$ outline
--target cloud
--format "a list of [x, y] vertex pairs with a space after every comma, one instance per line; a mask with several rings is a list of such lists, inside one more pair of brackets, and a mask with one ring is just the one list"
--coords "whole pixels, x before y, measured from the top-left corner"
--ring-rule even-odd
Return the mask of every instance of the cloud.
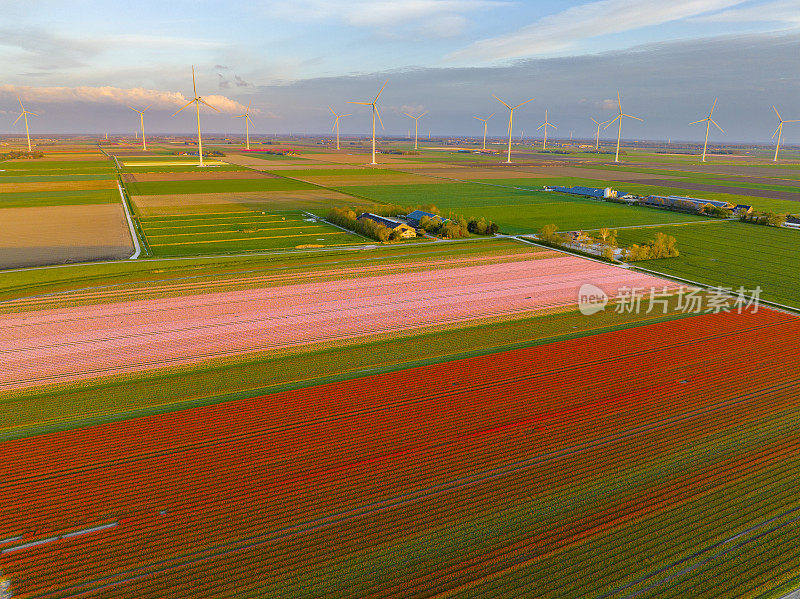
[[487, 61], [550, 54], [574, 48], [580, 41], [604, 35], [613, 34], [665, 23], [735, 6], [745, 0], [639, 0], [635, 3], [628, 0], [598, 0], [566, 9], [561, 12], [543, 17], [536, 22], [510, 34], [478, 41], [448, 56], [452, 60]]
[[[5, 84], [0, 86], [0, 97], [15, 98], [19, 95], [26, 103], [37, 104], [48, 104], [69, 103], [146, 106], [151, 105], [157, 109], [178, 109], [189, 101], [182, 93], [140, 88], [123, 88], [107, 86], [97, 87], [80, 86], [76, 87], [47, 87], [17, 86]], [[202, 98], [222, 113], [230, 114], [242, 112], [247, 108], [240, 103], [223, 95], [209, 95]]]
[[776, 22], [800, 25], [800, 0], [776, 0], [753, 6], [739, 7], [709, 15], [704, 15], [691, 19], [696, 22]]
[[84, 37], [78, 38], [54, 33], [42, 28], [34, 27], [30, 28], [0, 27], [0, 46], [15, 52], [12, 58], [14, 62], [39, 70], [59, 70], [86, 66], [89, 60], [105, 52], [123, 47], [152, 50], [169, 51], [183, 49], [215, 49], [223, 47], [221, 43], [200, 39], [158, 35], [126, 34], [111, 36]]
[[28, 28], [0, 27], [0, 45], [18, 51], [15, 60], [23, 64], [41, 69], [57, 69], [83, 66], [88, 58], [94, 55], [99, 51], [100, 47], [96, 42], [70, 38], [49, 32], [40, 28]]
[[398, 36], [397, 28], [410, 26], [414, 33], [427, 37], [451, 37], [462, 33], [469, 23], [464, 14], [498, 8], [512, 4], [505, 0], [296, 0], [290, 3], [275, 3], [267, 8], [267, 12], [274, 17], [295, 21], [315, 21], [336, 20], [353, 27], [376, 29], [391, 37]]

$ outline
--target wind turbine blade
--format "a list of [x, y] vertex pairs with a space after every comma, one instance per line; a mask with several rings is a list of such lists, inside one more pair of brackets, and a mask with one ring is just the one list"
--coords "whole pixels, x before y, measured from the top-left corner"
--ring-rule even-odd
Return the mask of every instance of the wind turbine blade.
[[24, 111], [24, 107], [21, 101], [21, 99], [18, 95], [18, 100], [21, 108], [22, 110], [23, 111]]
[[800, 119], [796, 120], [785, 120], [781, 122], [785, 123], [800, 122]]
[[404, 112], [402, 113], [410, 118], [415, 119], [413, 118], [416, 118], [411, 115], [407, 113]]
[[364, 102], [350, 101], [346, 102], [346, 103], [362, 105], [367, 105], [371, 106], [372, 104], [373, 103]]
[[192, 71], [193, 85], [194, 97], [197, 98], [196, 85], [194, 68], [192, 64]]
[[632, 115], [627, 114], [623, 114], [620, 116], [622, 116], [630, 118], [641, 121], [643, 121], [643, 119], [636, 117]]
[[152, 105], [153, 104], [149, 105], [141, 112], [146, 112]]
[[535, 99], [536, 98], [531, 98], [515, 106], [514, 105], [514, 109], [515, 109]]
[[382, 122], [379, 111], [376, 105], [374, 104], [373, 103], [373, 107], [380, 123], [382, 129], [386, 129], [385, 128]]
[[140, 112], [138, 110], [130, 106], [128, 106], [130, 109], [136, 112]]
[[713, 119], [709, 119], [711, 123], [713, 123], [720, 131], [724, 133], [724, 131]]
[[773, 104], [773, 109], [775, 112], [780, 121], [782, 121], [782, 119], [775, 106]]
[[606, 129], [612, 124], [618, 120], [621, 120], [622, 115], [621, 114], [617, 116], [617, 117], [610, 121], [609, 120], [604, 128], [605, 129]]
[[23, 117], [24, 113], [24, 112], [20, 114], [14, 122], [13, 124], [15, 124]]
[[709, 115], [710, 118], [713, 114], [718, 98], [715, 98], [714, 102], [713, 103], [712, 108]]
[[377, 102], [378, 99], [384, 89], [388, 83], [388, 79], [381, 88], [380, 90], [373, 101], [373, 102]]
[[331, 131], [335, 131], [337, 123], [339, 119], [338, 115], [334, 120]]
[[557, 129], [557, 126], [554, 125], [549, 123], [547, 124], [549, 125], [555, 129]]
[[597, 121], [592, 117], [590, 117], [593, 122], [598, 125], [602, 124]]
[[476, 116], [474, 116], [472, 117], [480, 121], [482, 121], [484, 120]]
[[346, 114], [338, 115], [338, 118], [343, 118], [348, 116], [352, 116], [352, 113], [350, 113]]
[[492, 113], [489, 117], [486, 117], [488, 118], [484, 120], [488, 120], [487, 121], [493, 117], [496, 113]]
[[174, 116], [184, 109], [189, 106], [195, 102], [195, 100], [191, 100], [193, 101], [190, 101], [173, 114], [172, 116]]
[[545, 128], [545, 124], [540, 125], [538, 128], [537, 126], [537, 130], [539, 130], [543, 128], [544, 126]]
[[493, 94], [492, 95], [493, 97], [500, 102], [510, 110], [511, 110], [511, 106], [510, 106], [505, 102]]
[[710, 119], [702, 119], [697, 121], [689, 123], [689, 125], [696, 124], [706, 121]]
[[428, 114], [428, 111], [426, 111], [424, 112], [416, 118], [419, 118], [417, 119], [421, 118], [427, 114]]
[[219, 112], [219, 110], [209, 104], [204, 100], [202, 98], [198, 98], [197, 100], [208, 107], [211, 108], [216, 111]]
[[[27, 114], [34, 116], [38, 116], [36, 117], [40, 116], [36, 113], [30, 112], [25, 111], [27, 112]], [[794, 121], [787, 121], [790, 122], [796, 122]]]
[[619, 91], [618, 94], [618, 101], [619, 113], [622, 114], [621, 105], [621, 99]]
[[250, 125], [254, 126], [254, 124], [251, 118], [250, 118], [248, 114], [246, 117], [246, 120], [250, 122]]
[[778, 127], [773, 134], [772, 136], [773, 140], [777, 134], [778, 134], [782, 127], [783, 122], [781, 122]]

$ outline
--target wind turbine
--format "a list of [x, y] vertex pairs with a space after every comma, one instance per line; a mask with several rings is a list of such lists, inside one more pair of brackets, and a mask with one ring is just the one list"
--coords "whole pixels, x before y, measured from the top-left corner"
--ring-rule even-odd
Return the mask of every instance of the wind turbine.
[[27, 143], [28, 147], [28, 153], [32, 152], [27, 116], [29, 115], [38, 117], [39, 115], [35, 113], [31, 112], [25, 110], [20, 98], [18, 95], [18, 100], [20, 104], [21, 110], [20, 114], [14, 122], [15, 125], [21, 118], [25, 118], [24, 119], [26, 130]]
[[777, 161], [782, 135], [782, 128], [784, 123], [796, 122], [800, 122], [800, 120], [783, 120], [773, 104], [773, 108], [779, 120], [779, 125], [772, 137], [774, 139], [777, 134], [778, 137], [775, 154], [774, 161]]
[[715, 98], [710, 112], [708, 117], [691, 123], [689, 124], [696, 124], [706, 122], [706, 128], [704, 148], [702, 158], [702, 162], [706, 162], [706, 157], [707, 147], [710, 125], [712, 123], [722, 132], [724, 132], [722, 128], [713, 120], [712, 116], [717, 102], [717, 98]]
[[597, 125], [596, 136], [596, 152], [599, 152], [599, 138], [600, 128], [601, 126], [606, 124], [606, 121], [602, 122], [599, 122], [593, 118], [590, 119]]
[[537, 128], [537, 130], [544, 128], [543, 146], [543, 150], [547, 149], [546, 148], [547, 134], [547, 126], [557, 129], [557, 127], [548, 121], [548, 113], [546, 108], [545, 115], [545, 119], [544, 123]]
[[353, 104], [372, 106], [372, 160], [371, 164], [376, 166], [376, 139], [375, 134], [376, 130], [375, 123], [376, 114], [382, 128], [384, 128], [376, 103], [383, 90], [388, 83], [388, 80], [387, 80], [372, 102], [359, 102], [353, 101], [347, 102]]
[[351, 116], [351, 114], [344, 114], [338, 115], [329, 105], [329, 109], [335, 117], [333, 128], [336, 133], [336, 149], [340, 151], [339, 134], [339, 119], [344, 117]]
[[203, 160], [202, 143], [200, 124], [200, 105], [201, 103], [218, 112], [220, 112], [217, 109], [210, 105], [197, 95], [194, 69], [192, 65], [193, 90], [194, 94], [193, 99], [177, 111], [172, 116], [176, 115], [184, 109], [194, 103], [196, 106], [196, 113], [198, 142], [199, 164], [200, 168], [204, 166]]
[[145, 134], [143, 118], [143, 114], [149, 109], [151, 105], [142, 110], [138, 110], [130, 106], [128, 107], [132, 110], [140, 114], [140, 123], [142, 136], [143, 146], [143, 151], [147, 151], [146, 141]]
[[415, 134], [414, 138], [415, 140], [415, 144], [414, 149], [417, 150], [418, 148], [418, 120], [429, 113], [426, 111], [419, 115], [420, 116], [415, 117], [410, 114], [404, 112], [405, 115], [415, 120]]
[[490, 116], [484, 119], [476, 116], [472, 117], [480, 121], [484, 122], [483, 144], [483, 148], [485, 151], [486, 147], [486, 140], [488, 120], [492, 118], [493, 117], [495, 113], [492, 113]]
[[624, 117], [630, 118], [641, 121], [644, 119], [630, 115], [626, 114], [622, 112], [620, 95], [618, 91], [618, 106], [619, 112], [617, 117], [607, 123], [604, 129], [606, 129], [613, 123], [618, 121], [619, 126], [618, 129], [618, 136], [616, 150], [615, 162], [619, 163], [619, 154], [621, 135], [621, 128], [623, 116]]
[[243, 114], [234, 116], [234, 118], [244, 118], [246, 126], [246, 150], [250, 150], [249, 143], [249, 125], [253, 123], [249, 116], [249, 112], [252, 101], [250, 101], [246, 110]]
[[513, 107], [508, 104], [494, 95], [492, 96], [500, 102], [509, 109], [508, 136], [508, 142], [507, 163], [511, 165], [511, 145], [512, 137], [513, 115], [515, 110], [525, 104], [531, 101], [536, 98], [532, 98], [514, 106]]

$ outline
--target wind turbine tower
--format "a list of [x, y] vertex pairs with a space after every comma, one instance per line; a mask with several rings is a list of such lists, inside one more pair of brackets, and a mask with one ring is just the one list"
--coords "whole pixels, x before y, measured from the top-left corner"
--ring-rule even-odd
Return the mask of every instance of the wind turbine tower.
[[361, 102], [351, 101], [347, 103], [371, 106], [372, 108], [372, 160], [371, 164], [376, 166], [376, 129], [375, 120], [376, 115], [383, 129], [384, 127], [377, 106], [377, 101], [383, 90], [388, 83], [388, 79], [375, 97], [372, 102]]
[[130, 109], [140, 114], [140, 125], [142, 136], [143, 147], [143, 151], [147, 151], [144, 124], [143, 119], [143, 114], [151, 107], [149, 106], [142, 110], [141, 111], [129, 106]]
[[783, 120], [779, 113], [773, 104], [773, 108], [779, 120], [779, 125], [772, 137], [774, 139], [777, 134], [777, 142], [775, 154], [773, 160], [777, 162], [782, 136], [782, 128], [784, 123], [800, 122], [800, 120]]
[[194, 94], [193, 99], [173, 114], [173, 117], [193, 103], [196, 105], [196, 116], [198, 140], [199, 167], [204, 167], [202, 147], [202, 141], [200, 125], [200, 105], [201, 103], [218, 112], [220, 112], [217, 109], [210, 105], [197, 95], [194, 69], [192, 65], [193, 90]]
[[22, 117], [24, 119], [26, 131], [26, 135], [28, 148], [28, 153], [32, 152], [32, 148], [31, 144], [27, 117], [28, 115], [35, 116], [40, 116], [37, 114], [32, 112], [26, 111], [22, 103], [20, 98], [18, 97], [21, 109], [21, 113], [14, 122], [15, 125]]
[[715, 98], [710, 112], [708, 117], [691, 123], [689, 124], [696, 124], [704, 122], [706, 123], [706, 129], [704, 147], [702, 158], [702, 162], [706, 161], [707, 146], [710, 127], [712, 123], [722, 132], [724, 132], [720, 126], [713, 120], [712, 116], [717, 102], [717, 98]]
[[246, 126], [246, 150], [250, 150], [249, 141], [249, 125], [253, 124], [251, 118], [250, 120], [249, 112], [252, 100], [249, 104], [244, 114], [237, 115], [233, 118], [244, 118]]
[[335, 118], [333, 126], [333, 130], [335, 130], [336, 134], [336, 149], [340, 151], [339, 134], [339, 119], [344, 117], [351, 116], [351, 114], [344, 114], [338, 115], [329, 105], [329, 109], [333, 114]]
[[485, 151], [486, 147], [486, 143], [487, 129], [488, 120], [492, 118], [493, 117], [495, 113], [492, 113], [490, 116], [484, 119], [476, 116], [472, 117], [482, 122], [484, 122], [483, 143], [483, 148]]
[[[419, 119], [429, 113], [427, 111], [415, 117], [408, 113], [402, 113], [411, 118], [415, 120], [415, 132], [414, 139], [415, 143], [414, 148], [416, 151], [418, 148], [418, 123]], [[430, 139], [430, 132], [429, 137]]]
[[601, 126], [606, 124], [606, 122], [599, 122], [593, 118], [590, 119], [596, 124], [596, 152], [599, 152], [599, 138], [600, 128]]
[[531, 98], [523, 102], [512, 107], [508, 104], [494, 95], [492, 96], [500, 102], [509, 109], [508, 134], [508, 142], [507, 159], [506, 163], [511, 164], [511, 149], [512, 135], [513, 119], [514, 111], [518, 108], [527, 103], [531, 101], [536, 98]]
[[547, 128], [552, 127], [553, 129], [557, 129], [557, 127], [548, 121], [548, 114], [546, 109], [545, 114], [545, 120], [542, 125], [537, 128], [537, 130], [544, 128], [543, 145], [543, 150], [546, 150], [547, 134]]
[[621, 99], [618, 91], [618, 109], [619, 111], [617, 117], [610, 121], [606, 124], [605, 129], [615, 122], [618, 122], [618, 136], [616, 148], [615, 162], [619, 164], [619, 155], [621, 135], [621, 131], [622, 121], [624, 117], [630, 118], [641, 121], [644, 119], [626, 114], [622, 112], [621, 103]]

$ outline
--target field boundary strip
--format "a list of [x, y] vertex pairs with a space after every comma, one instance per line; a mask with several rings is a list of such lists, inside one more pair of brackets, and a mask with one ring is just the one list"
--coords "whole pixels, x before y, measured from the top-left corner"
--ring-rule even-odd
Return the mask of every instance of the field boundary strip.
[[117, 183], [123, 208], [128, 225], [129, 230], [134, 248], [134, 253], [128, 258], [131, 260], [137, 259], [141, 253], [141, 248], [131, 215], [126, 202], [125, 196], [119, 181]]
[[146, 257], [152, 254], [141, 224], [132, 209], [130, 199], [124, 179], [122, 175], [122, 168], [117, 157], [106, 154], [114, 162], [116, 173], [118, 186], [121, 196], [122, 203], [126, 218], [128, 222], [135, 250], [133, 255], [129, 259], [138, 259], [143, 248]]
[[[628, 322], [569, 332], [529, 340], [519, 341], [469, 350], [443, 354], [433, 357], [402, 361], [381, 365], [362, 367], [317, 377], [301, 379], [227, 393], [191, 398], [97, 416], [92, 416], [37, 425], [16, 427], [0, 430], [0, 442], [4, 442], [71, 430], [91, 427], [155, 415], [168, 414], [195, 408], [217, 405], [290, 391], [294, 391], [371, 376], [398, 372], [409, 369], [436, 365], [567, 341], [688, 318], [695, 318], [694, 314], [675, 313], [666, 315], [660, 315], [651, 320]], [[262, 363], [263, 356], [249, 354], [247, 362]], [[87, 379], [79, 383], [90, 383], [99, 379]], [[101, 386], [114, 385], [114, 381], [106, 381]], [[213, 365], [211, 369], [224, 368], [224, 364], [219, 366]], [[419, 334], [413, 334], [408, 339], [418, 338]], [[119, 375], [126, 378], [130, 375]]]

